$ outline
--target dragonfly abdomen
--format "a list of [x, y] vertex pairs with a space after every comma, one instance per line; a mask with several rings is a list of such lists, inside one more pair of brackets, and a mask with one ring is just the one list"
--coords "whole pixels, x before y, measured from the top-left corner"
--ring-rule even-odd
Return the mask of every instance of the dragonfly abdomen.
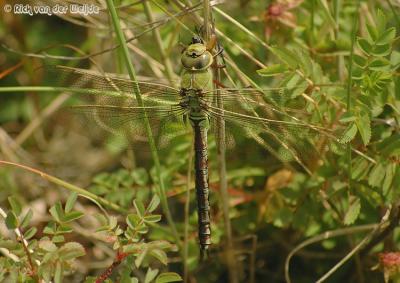
[[204, 127], [203, 122], [206, 120], [191, 120], [194, 132], [195, 165], [195, 183], [197, 200], [198, 210], [199, 240], [201, 252], [201, 258], [203, 258], [208, 252], [209, 245], [211, 245], [210, 209], [209, 199], [208, 166], [207, 141], [207, 127]]

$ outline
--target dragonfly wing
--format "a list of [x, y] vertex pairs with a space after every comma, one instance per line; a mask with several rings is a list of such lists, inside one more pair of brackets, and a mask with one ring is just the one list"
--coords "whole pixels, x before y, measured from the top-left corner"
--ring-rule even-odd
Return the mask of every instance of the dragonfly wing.
[[[147, 142], [146, 117], [149, 121], [152, 131], [158, 140], [157, 144], [161, 148], [172, 134], [167, 128], [175, 122], [179, 122], [185, 111], [179, 104], [180, 98], [178, 89], [162, 84], [151, 82], [136, 82], [108, 74], [99, 74], [87, 70], [71, 68], [62, 66], [45, 66], [46, 73], [51, 78], [57, 77], [61, 87], [65, 87], [79, 103], [69, 108], [73, 114], [80, 114], [82, 124], [87, 132], [98, 137], [100, 141], [109, 139], [111, 133], [124, 139], [129, 146], [133, 145], [137, 147], [139, 142]], [[138, 103], [133, 91], [137, 86], [140, 91], [143, 104]], [[185, 127], [181, 125], [182, 130]]]
[[281, 161], [286, 162], [294, 161], [301, 165], [304, 169], [310, 172], [324, 151], [332, 144], [338, 145], [338, 139], [339, 133], [331, 127], [325, 127], [320, 124], [304, 122], [312, 119], [311, 115], [303, 110], [296, 108], [285, 108], [272, 104], [264, 99], [263, 95], [256, 91], [244, 91], [242, 90], [240, 94], [228, 96], [226, 92], [221, 97], [223, 101], [224, 109], [211, 105], [208, 110], [210, 116], [214, 119], [223, 118], [226, 122], [227, 128], [227, 132], [237, 137], [244, 136], [250, 137], [265, 148], [273, 155]]

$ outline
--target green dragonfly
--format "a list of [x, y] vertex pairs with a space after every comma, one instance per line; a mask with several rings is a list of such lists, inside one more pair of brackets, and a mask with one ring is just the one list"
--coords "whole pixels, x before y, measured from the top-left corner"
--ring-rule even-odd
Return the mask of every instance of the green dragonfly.
[[[330, 145], [339, 143], [339, 136], [335, 129], [316, 124], [303, 122], [302, 118], [309, 118], [310, 114], [301, 110], [305, 105], [295, 108], [281, 107], [282, 101], [289, 98], [294, 89], [283, 88], [273, 88], [261, 90], [250, 88], [223, 88], [215, 91], [212, 72], [214, 57], [199, 37], [193, 37], [192, 41], [180, 56], [183, 70], [179, 89], [159, 82], [143, 81], [133, 81], [112, 75], [95, 73], [90, 71], [62, 66], [46, 67], [50, 72], [60, 78], [63, 85], [67, 86], [71, 92], [90, 99], [86, 104], [72, 106], [75, 111], [84, 114], [102, 128], [109, 132], [123, 135], [133, 143], [145, 136], [144, 118], [148, 117], [153, 131], [159, 139], [157, 143], [161, 148], [170, 134], [169, 124], [179, 125], [173, 130], [191, 128], [194, 139], [195, 179], [195, 189], [197, 198], [198, 218], [198, 233], [201, 255], [204, 256], [208, 251], [211, 244], [207, 136], [209, 129], [216, 126], [216, 119], [223, 119], [229, 133], [244, 135], [253, 139], [265, 147], [277, 158], [286, 163], [295, 162], [307, 171]], [[145, 106], [139, 106], [133, 95], [134, 86], [138, 86]], [[216, 106], [215, 95], [219, 95], [223, 102], [223, 108]], [[85, 95], [76, 89], [84, 89]]]

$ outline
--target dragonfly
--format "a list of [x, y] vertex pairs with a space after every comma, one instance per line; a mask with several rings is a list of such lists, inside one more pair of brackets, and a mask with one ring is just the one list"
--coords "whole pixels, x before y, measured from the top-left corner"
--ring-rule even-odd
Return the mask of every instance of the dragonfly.
[[[282, 87], [265, 89], [243, 88], [230, 88], [214, 89], [212, 68], [215, 57], [200, 37], [194, 37], [181, 54], [182, 71], [179, 88], [158, 82], [148, 81], [134, 81], [113, 75], [96, 73], [91, 71], [63, 66], [46, 66], [47, 70], [60, 78], [60, 83], [68, 87], [68, 91], [89, 99], [87, 103], [72, 106], [73, 111], [82, 113], [108, 132], [126, 137], [134, 142], [145, 134], [144, 120], [149, 119], [152, 130], [157, 136], [157, 145], [161, 148], [165, 142], [164, 136], [170, 135], [168, 124], [178, 125], [178, 129], [191, 129], [194, 145], [195, 190], [197, 201], [198, 227], [198, 240], [202, 258], [208, 255], [211, 242], [211, 227], [209, 193], [208, 150], [208, 133], [211, 128], [215, 129], [218, 119], [225, 121], [227, 132], [251, 138], [263, 145], [277, 158], [286, 163], [293, 161], [308, 171], [311, 163], [321, 155], [324, 150], [334, 144], [339, 144], [339, 130], [316, 123], [312, 124], [302, 121], [304, 114], [309, 118], [310, 114], [297, 108], [282, 107], [282, 101], [289, 98], [293, 89]], [[135, 87], [139, 88], [143, 102], [143, 106], [135, 100], [133, 93]], [[223, 107], [219, 107], [215, 99], [218, 94], [223, 102]]]

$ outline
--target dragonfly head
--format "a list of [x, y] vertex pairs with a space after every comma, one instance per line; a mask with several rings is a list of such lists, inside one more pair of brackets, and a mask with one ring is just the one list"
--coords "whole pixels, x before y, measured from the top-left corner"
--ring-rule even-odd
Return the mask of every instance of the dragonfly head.
[[186, 48], [182, 54], [181, 59], [182, 64], [184, 68], [188, 70], [197, 71], [204, 70], [210, 67], [213, 62], [213, 58], [211, 53], [207, 49], [200, 37], [193, 37], [190, 45]]

